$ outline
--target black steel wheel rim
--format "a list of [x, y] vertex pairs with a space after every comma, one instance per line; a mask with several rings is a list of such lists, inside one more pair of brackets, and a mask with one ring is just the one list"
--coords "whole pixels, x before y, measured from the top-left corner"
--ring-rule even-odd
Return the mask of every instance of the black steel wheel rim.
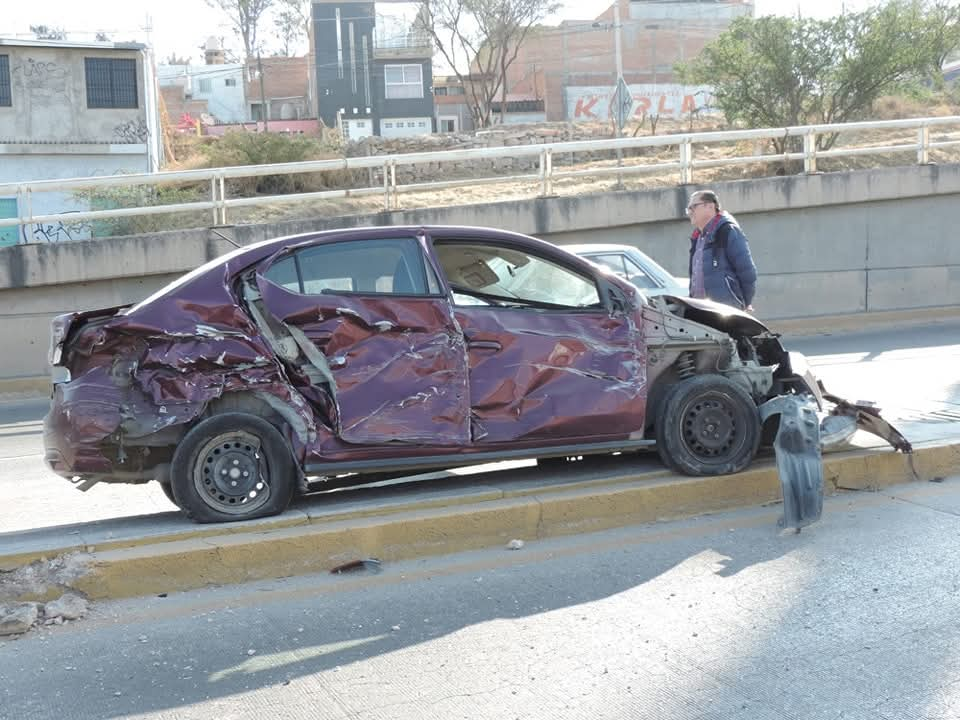
[[683, 442], [686, 448], [702, 462], [717, 464], [727, 462], [736, 455], [742, 447], [745, 440], [747, 419], [739, 405], [730, 395], [718, 392], [712, 392], [701, 395], [685, 404], [681, 418]]
[[269, 468], [262, 452], [260, 439], [247, 432], [232, 432], [219, 435], [205, 443], [199, 451], [194, 470], [194, 486], [199, 495], [210, 508], [228, 515], [247, 515], [262, 507], [270, 498]]

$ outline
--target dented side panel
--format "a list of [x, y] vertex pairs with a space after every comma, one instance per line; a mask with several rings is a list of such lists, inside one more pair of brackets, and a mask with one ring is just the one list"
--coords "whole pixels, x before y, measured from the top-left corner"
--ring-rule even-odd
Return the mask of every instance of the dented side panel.
[[462, 335], [444, 297], [301, 295], [276, 286], [260, 276], [257, 281], [266, 310], [295, 337], [299, 330], [324, 357], [327, 372], [331, 373], [335, 386], [322, 388], [335, 407], [335, 432], [343, 442], [359, 444], [402, 443], [427, 443], [440, 446], [466, 444], [469, 440], [466, 355]]
[[602, 313], [544, 312], [528, 309], [461, 307], [454, 313], [466, 337], [470, 363], [470, 394], [474, 442], [492, 443], [566, 437], [575, 438], [625, 437], [643, 430], [646, 399], [646, 365], [639, 331], [631, 315], [612, 317]]
[[[225, 271], [184, 287], [177, 296], [162, 296], [128, 313], [95, 320], [70, 331], [69, 341], [63, 344], [58, 362], [71, 370], [71, 381], [57, 385], [45, 429], [48, 465], [61, 475], [108, 475], [136, 471], [149, 478], [150, 465], [169, 460], [169, 455], [157, 454], [156, 461], [144, 457], [148, 452], [130, 452], [128, 448], [149, 445], [160, 432], [184, 426], [201, 415], [210, 402], [230, 393], [256, 393], [277, 398], [301, 420], [289, 425], [300, 429], [288, 438], [298, 458], [304, 458], [307, 445], [315, 443], [317, 430], [313, 410], [293, 387], [279, 362], [236, 300], [229, 285], [229, 274]], [[176, 436], [164, 436], [168, 445]]]

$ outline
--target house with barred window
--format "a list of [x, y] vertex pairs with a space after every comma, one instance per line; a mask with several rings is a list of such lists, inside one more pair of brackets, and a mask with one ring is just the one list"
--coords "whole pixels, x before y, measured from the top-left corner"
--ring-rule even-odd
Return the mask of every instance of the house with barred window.
[[[153, 66], [147, 48], [143, 44], [102, 42], [90, 43], [44, 40], [0, 39], [0, 185], [45, 180], [158, 171], [163, 161]], [[14, 191], [0, 194], [0, 218], [22, 217], [29, 211], [34, 216], [87, 209], [87, 203], [70, 193], [46, 192], [29, 194]], [[90, 236], [83, 226], [68, 227], [59, 223], [0, 228], [0, 246], [23, 242], [57, 242]]]

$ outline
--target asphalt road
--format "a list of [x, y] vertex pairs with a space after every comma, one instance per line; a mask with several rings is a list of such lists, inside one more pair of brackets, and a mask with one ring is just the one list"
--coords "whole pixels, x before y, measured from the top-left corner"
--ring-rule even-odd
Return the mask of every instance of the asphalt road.
[[960, 714], [960, 577], [960, 479], [904, 485], [882, 493], [853, 493], [827, 499], [823, 521], [799, 535], [776, 533], [776, 507], [556, 540], [531, 542], [519, 551], [500, 549], [387, 565], [376, 575], [321, 575], [94, 605], [86, 619], [0, 642], [0, 719], [9, 720], [152, 718], [259, 720], [264, 717], [326, 719], [649, 719], [851, 720], [956, 719]]
[[[849, 399], [867, 399], [879, 402], [887, 418], [896, 423], [911, 440], [957, 436], [960, 419], [960, 320], [918, 327], [784, 339], [787, 347], [808, 354], [816, 371], [831, 391]], [[41, 461], [41, 420], [47, 406], [45, 399], [0, 403], [0, 496], [6, 500], [0, 507], [0, 532], [94, 521], [101, 519], [175, 511], [155, 482], [140, 486], [99, 484], [84, 494], [45, 469]]]

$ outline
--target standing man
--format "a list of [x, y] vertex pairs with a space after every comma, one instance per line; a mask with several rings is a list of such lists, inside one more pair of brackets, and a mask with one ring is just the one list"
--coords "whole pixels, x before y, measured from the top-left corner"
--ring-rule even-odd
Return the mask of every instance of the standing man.
[[722, 210], [718, 195], [709, 189], [692, 193], [685, 211], [695, 229], [691, 237], [689, 277], [690, 281], [690, 296], [694, 298], [706, 298], [751, 312], [756, 286], [757, 272], [746, 237], [733, 216]]

